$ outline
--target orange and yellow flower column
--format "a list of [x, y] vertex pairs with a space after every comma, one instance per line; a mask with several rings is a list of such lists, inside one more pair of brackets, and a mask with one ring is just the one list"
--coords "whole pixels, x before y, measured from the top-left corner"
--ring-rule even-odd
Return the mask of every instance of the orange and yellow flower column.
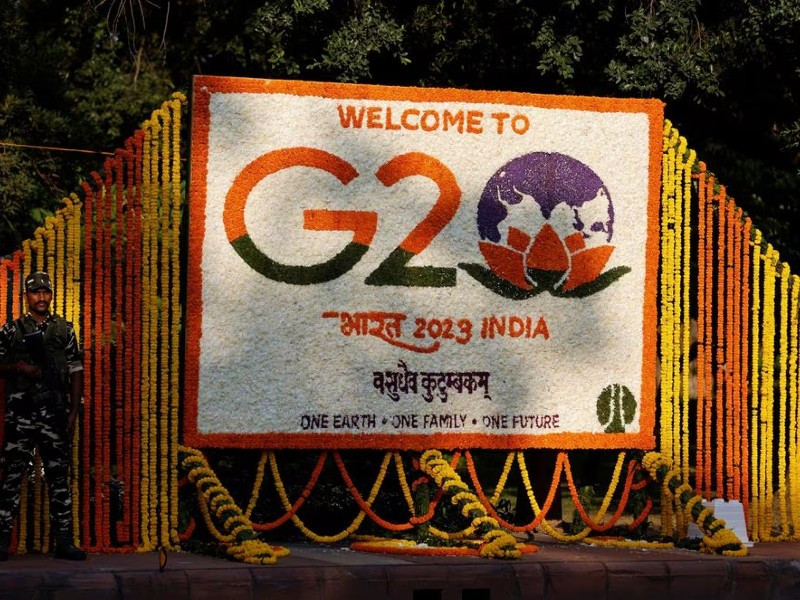
[[151, 550], [157, 546], [174, 547], [178, 542], [178, 488], [176, 476], [178, 464], [180, 343], [181, 319], [180, 290], [180, 230], [181, 220], [180, 113], [187, 99], [181, 94], [175, 94], [172, 99], [164, 104], [143, 127], [142, 145], [141, 238], [141, 324], [140, 347], [137, 353], [141, 362], [141, 389], [139, 451], [141, 468], [140, 517], [141, 550]]
[[[681, 137], [669, 121], [665, 121], [662, 166], [661, 256], [660, 355], [660, 392], [661, 414], [659, 428], [660, 450], [678, 467], [684, 479], [688, 479], [690, 467], [689, 449], [691, 316], [690, 305], [692, 234], [692, 172], [696, 159], [694, 151], [689, 149], [685, 138]], [[669, 502], [662, 502], [662, 521], [666, 536], [672, 535], [672, 514]]]

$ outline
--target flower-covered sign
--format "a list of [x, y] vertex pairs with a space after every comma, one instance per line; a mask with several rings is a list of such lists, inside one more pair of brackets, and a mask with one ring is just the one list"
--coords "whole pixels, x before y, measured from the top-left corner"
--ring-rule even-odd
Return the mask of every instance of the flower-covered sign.
[[197, 77], [194, 84], [191, 175], [185, 431], [188, 443], [214, 446], [411, 448], [456, 447], [651, 448], [654, 444], [656, 280], [662, 103], [653, 101], [207, 77]]

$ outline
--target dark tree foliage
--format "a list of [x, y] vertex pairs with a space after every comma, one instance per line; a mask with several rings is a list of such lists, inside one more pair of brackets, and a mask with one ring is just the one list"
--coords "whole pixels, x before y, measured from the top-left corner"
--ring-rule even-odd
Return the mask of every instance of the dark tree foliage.
[[[800, 0], [567, 0], [561, 3], [514, 0], [235, 0], [8, 0], [0, 6], [0, 141], [111, 151], [174, 89], [190, 91], [192, 74], [212, 74], [589, 95], [662, 98], [666, 103], [666, 114], [793, 267], [800, 268], [800, 246], [794, 233], [800, 210]], [[0, 256], [10, 251], [99, 161], [99, 156], [45, 152], [0, 145]]]
[[[110, 33], [105, 19], [83, 0], [13, 0], [0, 3], [0, 143], [5, 143], [103, 151], [112, 151], [169, 95], [174, 86], [162, 57], [150, 56], [147, 45], [159, 42], [144, 38], [134, 53], [127, 52], [119, 38]], [[51, 210], [59, 206], [62, 198], [78, 189], [78, 184], [89, 172], [102, 166], [104, 155], [46, 151], [0, 144], [0, 256], [15, 250]]]

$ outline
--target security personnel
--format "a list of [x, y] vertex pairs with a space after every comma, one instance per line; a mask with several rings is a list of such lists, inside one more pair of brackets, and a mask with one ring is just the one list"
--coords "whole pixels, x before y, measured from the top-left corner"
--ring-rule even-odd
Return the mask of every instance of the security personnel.
[[6, 377], [8, 390], [5, 414], [5, 442], [2, 456], [5, 462], [5, 476], [0, 487], [0, 560], [6, 560], [14, 515], [18, 511], [21, 483], [36, 446], [40, 450], [49, 490], [51, 519], [54, 536], [56, 557], [71, 560], [85, 560], [87, 554], [73, 545], [71, 498], [68, 475], [70, 462], [70, 444], [82, 395], [83, 371], [79, 346], [72, 324], [49, 312], [53, 296], [51, 280], [47, 273], [38, 270], [25, 278], [25, 295], [29, 310], [24, 317], [6, 323], [0, 331], [0, 376]]

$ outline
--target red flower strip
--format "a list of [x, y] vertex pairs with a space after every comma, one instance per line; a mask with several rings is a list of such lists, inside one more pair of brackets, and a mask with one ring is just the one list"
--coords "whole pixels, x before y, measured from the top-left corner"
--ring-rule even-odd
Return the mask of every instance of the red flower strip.
[[257, 531], [267, 531], [278, 527], [282, 525], [294, 515], [304, 503], [317, 483], [320, 474], [327, 458], [328, 452], [323, 450], [313, 470], [310, 478], [299, 497], [292, 506], [290, 511], [288, 511], [283, 515], [274, 521], [263, 523], [252, 522], [253, 529]]
[[133, 298], [130, 316], [133, 332], [132, 360], [131, 364], [132, 374], [131, 397], [135, 404], [132, 413], [132, 429], [133, 433], [131, 463], [131, 515], [133, 544], [138, 545], [140, 537], [141, 501], [140, 490], [141, 468], [141, 342], [142, 324], [141, 320], [142, 298], [142, 224], [141, 218], [143, 150], [144, 131], [140, 129], [136, 131], [132, 141], [134, 156], [134, 177], [137, 183], [132, 200], [132, 210], [130, 218], [133, 224], [133, 236], [129, 239], [132, 266], [131, 270]]
[[96, 395], [100, 400], [96, 405], [100, 410], [100, 444], [100, 464], [95, 473], [99, 475], [96, 489], [101, 506], [98, 543], [102, 549], [111, 548], [110, 531], [110, 495], [103, 490], [104, 483], [111, 478], [110, 458], [112, 406], [110, 400], [111, 381], [110, 346], [110, 327], [112, 297], [116, 295], [111, 293], [111, 213], [113, 182], [112, 178], [114, 162], [108, 158], [104, 163], [105, 177], [101, 194], [103, 208], [101, 221], [102, 239], [102, 255], [98, 262], [99, 274], [99, 296], [102, 300], [102, 310], [98, 316], [99, 323], [97, 329], [100, 334], [100, 339], [96, 346], [99, 350], [100, 362], [96, 364], [99, 376], [95, 379]]
[[181, 532], [178, 533], [178, 539], [182, 542], [188, 541], [193, 534], [196, 528], [196, 522], [194, 518], [190, 518], [186, 528]]
[[386, 529], [393, 531], [405, 531], [415, 528], [410, 522], [402, 524], [394, 524], [378, 516], [364, 500], [350, 477], [339, 451], [335, 450], [333, 453], [334, 460], [349, 491], [361, 510], [365, 512], [373, 522]]
[[503, 528], [519, 533], [532, 531], [539, 526], [549, 510], [554, 500], [560, 478], [561, 470], [563, 467], [563, 457], [564, 453], [559, 453], [554, 472], [552, 484], [545, 502], [540, 511], [531, 522], [526, 525], [520, 526], [512, 524], [503, 519], [497, 512], [486, 496], [479, 481], [472, 456], [468, 449], [465, 454], [468, 471], [477, 495], [489, 515], [498, 521]]
[[584, 523], [594, 531], [600, 532], [606, 531], [616, 524], [616, 523], [622, 515], [626, 507], [632, 485], [634, 474], [636, 473], [637, 461], [633, 459], [628, 463], [628, 472], [626, 477], [625, 486], [616, 511], [612, 516], [611, 519], [604, 524], [598, 524], [592, 520], [586, 512], [580, 501], [572, 476], [570, 467], [568, 461], [565, 465], [565, 469], [566, 477], [572, 500]]
[[91, 389], [93, 359], [92, 352], [93, 348], [92, 339], [93, 292], [91, 281], [94, 264], [93, 241], [93, 210], [94, 192], [88, 182], [84, 181], [82, 185], [84, 193], [84, 259], [82, 283], [83, 287], [83, 319], [82, 338], [84, 355], [83, 366], [85, 397], [83, 402], [80, 426], [81, 462], [80, 468], [84, 475], [82, 481], [82, 491], [80, 500], [84, 517], [81, 521], [81, 539], [83, 546], [87, 547], [90, 543], [91, 510], [90, 495], [90, 447], [92, 436], [92, 402]]
[[632, 531], [641, 525], [647, 518], [653, 506], [652, 500], [648, 496], [646, 504], [639, 516], [638, 515], [630, 525], [629, 523], [628, 529]]
[[[123, 254], [124, 249], [123, 236], [117, 234], [114, 245], [114, 280], [117, 293], [111, 294], [114, 306], [112, 316], [114, 323], [116, 342], [113, 355], [113, 365], [111, 371], [115, 376], [114, 389], [114, 404], [115, 412], [114, 443], [116, 447], [116, 456], [121, 457], [118, 461], [118, 476], [124, 481], [127, 474], [127, 469], [129, 452], [126, 446], [129, 435], [130, 418], [123, 393], [125, 368], [126, 363], [124, 353], [128, 347], [123, 340], [123, 318], [125, 295], [123, 276]], [[125, 230], [126, 226], [123, 210], [123, 193], [125, 189], [124, 172], [124, 151], [117, 150], [114, 163], [115, 187], [115, 215], [117, 231]], [[128, 511], [124, 511], [122, 518], [115, 523], [116, 540], [121, 541], [128, 538]]]

